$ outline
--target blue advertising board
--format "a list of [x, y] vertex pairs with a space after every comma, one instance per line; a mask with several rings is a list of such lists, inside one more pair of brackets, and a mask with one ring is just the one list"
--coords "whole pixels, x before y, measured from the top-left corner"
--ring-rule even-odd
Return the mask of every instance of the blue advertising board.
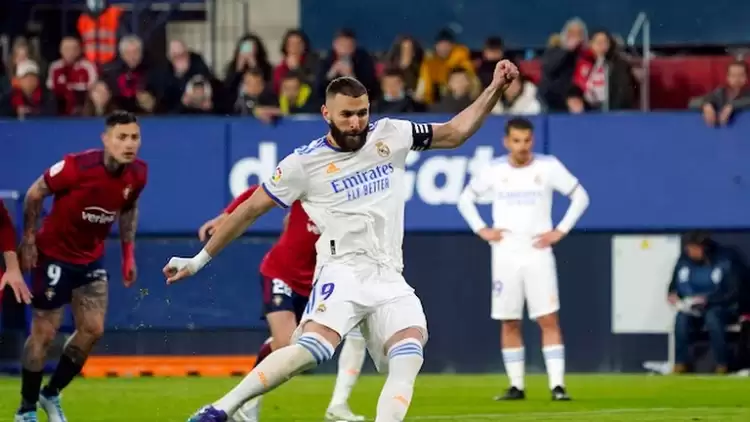
[[[750, 166], [745, 165], [750, 153], [750, 117], [740, 115], [729, 128], [709, 129], [695, 113], [616, 114], [576, 116], [541, 116], [534, 118], [537, 150], [558, 156], [578, 178], [591, 195], [591, 205], [577, 229], [628, 231], [697, 227], [716, 228], [750, 228]], [[201, 223], [220, 212], [227, 203], [249, 185], [270, 176], [280, 158], [325, 133], [326, 126], [318, 117], [267, 125], [251, 119], [233, 118], [144, 118], [142, 158], [149, 163], [149, 181], [141, 202], [140, 234], [193, 234]], [[490, 117], [480, 131], [459, 149], [409, 153], [407, 160], [406, 231], [468, 231], [455, 206], [461, 190], [476, 171], [504, 152], [501, 146], [505, 117]], [[24, 191], [49, 166], [67, 153], [100, 146], [101, 121], [81, 120], [0, 121], [0, 140], [3, 146], [0, 167], [0, 189]], [[257, 222], [252, 231], [278, 233], [284, 212], [275, 210]], [[420, 122], [445, 121], [450, 117], [425, 115], [412, 118]], [[559, 219], [567, 205], [567, 199], [556, 201], [554, 216]]]

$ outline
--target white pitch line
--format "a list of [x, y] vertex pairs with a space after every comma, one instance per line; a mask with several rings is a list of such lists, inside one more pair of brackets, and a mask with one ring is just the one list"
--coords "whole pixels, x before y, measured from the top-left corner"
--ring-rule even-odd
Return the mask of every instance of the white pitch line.
[[693, 408], [621, 408], [593, 410], [550, 412], [499, 413], [486, 414], [431, 415], [408, 417], [407, 420], [427, 420], [482, 419], [494, 419], [498, 418], [515, 419], [533, 419], [549, 417], [611, 415], [637, 413], [670, 412], [675, 411], [683, 413], [688, 412], [722, 412], [739, 413], [739, 411], [747, 411], [747, 408], [704, 407], [695, 407]]

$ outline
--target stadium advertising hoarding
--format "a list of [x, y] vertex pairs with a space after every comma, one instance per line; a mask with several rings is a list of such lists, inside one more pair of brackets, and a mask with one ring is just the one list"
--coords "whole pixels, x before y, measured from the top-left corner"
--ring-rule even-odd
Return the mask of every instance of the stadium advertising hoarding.
[[[533, 119], [536, 126], [536, 151], [554, 154], [580, 179], [590, 193], [592, 204], [578, 228], [601, 230], [683, 229], [687, 227], [750, 228], [750, 169], [743, 158], [750, 155], [750, 146], [743, 134], [750, 133], [750, 118], [741, 116], [729, 128], [709, 129], [692, 113], [633, 114], [581, 116], [541, 116]], [[160, 234], [192, 234], [203, 221], [219, 212], [230, 200], [247, 186], [272, 175], [278, 159], [325, 133], [325, 126], [320, 119], [290, 120], [271, 126], [246, 118], [207, 118], [203, 119], [155, 118], [143, 120], [144, 141], [140, 155], [149, 163], [149, 182], [141, 201], [141, 233]], [[482, 129], [460, 149], [410, 153], [406, 165], [406, 229], [410, 231], [467, 231], [466, 226], [455, 207], [460, 192], [475, 172], [503, 153], [501, 143], [505, 117], [490, 117]], [[0, 174], [1, 188], [22, 191], [50, 165], [59, 160], [65, 153], [98, 147], [101, 121], [81, 120], [0, 121], [4, 148]], [[255, 230], [277, 232], [281, 225], [282, 211], [273, 211], [270, 216], [259, 220]], [[567, 205], [567, 200], [557, 201], [554, 214], [559, 219]], [[447, 116], [418, 116], [420, 122], [445, 121]]]

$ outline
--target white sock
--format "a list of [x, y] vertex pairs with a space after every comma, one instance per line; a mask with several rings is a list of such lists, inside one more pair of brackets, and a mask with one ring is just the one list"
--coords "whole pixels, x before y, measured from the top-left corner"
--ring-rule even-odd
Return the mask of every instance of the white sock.
[[558, 386], [564, 387], [565, 360], [564, 347], [561, 343], [560, 345], [551, 345], [543, 347], [543, 353], [545, 360], [546, 367], [548, 375], [550, 390]]
[[391, 347], [388, 353], [389, 367], [388, 375], [377, 405], [377, 413], [375, 422], [401, 422], [405, 418], [412, 398], [415, 381], [423, 363], [423, 349], [420, 340], [411, 338], [400, 341]]
[[310, 369], [331, 358], [334, 351], [333, 346], [318, 333], [306, 333], [299, 337], [295, 344], [274, 351], [259, 364], [232, 390], [213, 405], [216, 409], [225, 411], [229, 415], [234, 414], [242, 404], [251, 399], [272, 390], [296, 375]]
[[505, 369], [510, 381], [511, 386], [523, 391], [525, 388], [525, 350], [523, 346], [519, 348], [506, 348], [502, 349], [502, 352]]
[[232, 416], [231, 414], [230, 422], [255, 422], [259, 420], [259, 414], [262, 400], [263, 396], [257, 396], [244, 403]]
[[347, 404], [349, 397], [361, 371], [364, 361], [366, 353], [366, 341], [359, 332], [350, 332], [347, 336], [344, 343], [339, 357], [337, 378], [332, 398], [328, 408]]

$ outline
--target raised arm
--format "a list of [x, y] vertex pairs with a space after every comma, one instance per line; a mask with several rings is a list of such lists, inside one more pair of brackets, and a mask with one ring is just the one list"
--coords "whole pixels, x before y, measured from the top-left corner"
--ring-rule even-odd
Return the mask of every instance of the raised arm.
[[464, 143], [479, 129], [486, 118], [499, 100], [502, 94], [509, 85], [519, 74], [516, 66], [507, 60], [502, 60], [496, 66], [492, 81], [473, 103], [446, 123], [442, 124], [433, 124], [433, 131], [431, 149], [450, 149], [459, 147]]

